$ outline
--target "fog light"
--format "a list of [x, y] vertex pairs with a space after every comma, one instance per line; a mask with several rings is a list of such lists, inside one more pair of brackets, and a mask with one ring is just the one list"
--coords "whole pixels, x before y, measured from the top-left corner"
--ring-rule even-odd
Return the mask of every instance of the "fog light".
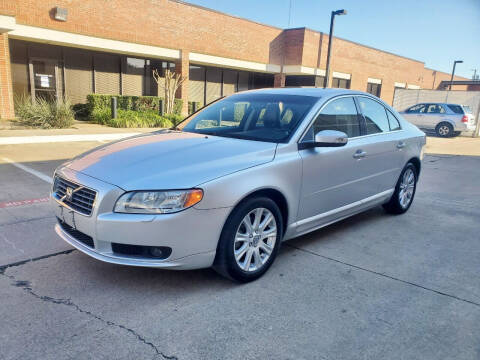
[[151, 247], [149, 250], [150, 255], [153, 257], [160, 258], [164, 257], [164, 253], [161, 247]]

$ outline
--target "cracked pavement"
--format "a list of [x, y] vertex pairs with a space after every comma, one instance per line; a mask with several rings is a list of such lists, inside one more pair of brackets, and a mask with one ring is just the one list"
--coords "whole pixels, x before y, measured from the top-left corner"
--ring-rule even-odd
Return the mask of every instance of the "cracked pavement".
[[[233, 284], [209, 270], [179, 272], [125, 267], [102, 263], [72, 249], [56, 237], [52, 229], [54, 222], [47, 204], [37, 204], [0, 211], [0, 359], [306, 359], [480, 359], [480, 250], [478, 219], [480, 215], [480, 157], [426, 156], [415, 202], [409, 212], [402, 216], [390, 216], [378, 208], [285, 243], [276, 262], [262, 279], [246, 285]], [[0, 201], [44, 196], [50, 185], [3, 163], [0, 167]], [[27, 164], [49, 174], [58, 162], [51, 161]]]

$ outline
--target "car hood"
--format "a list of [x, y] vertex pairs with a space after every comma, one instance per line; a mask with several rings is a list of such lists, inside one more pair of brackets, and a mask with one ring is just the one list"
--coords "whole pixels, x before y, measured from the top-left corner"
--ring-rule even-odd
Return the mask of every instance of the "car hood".
[[175, 189], [190, 188], [222, 176], [251, 167], [259, 165], [273, 160], [277, 144], [272, 143], [246, 140], [203, 135], [199, 134], [173, 131], [166, 131], [141, 135], [125, 139], [96, 148], [73, 159], [65, 165], [71, 169], [120, 187], [126, 190], [153, 189]]

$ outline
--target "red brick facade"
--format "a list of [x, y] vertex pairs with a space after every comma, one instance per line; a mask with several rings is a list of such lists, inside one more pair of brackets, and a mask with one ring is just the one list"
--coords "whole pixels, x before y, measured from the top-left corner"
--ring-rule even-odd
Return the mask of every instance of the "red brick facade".
[[13, 98], [12, 83], [10, 62], [9, 49], [8, 35], [4, 33], [5, 34], [0, 34], [0, 118], [14, 118], [14, 109]]
[[[108, 39], [169, 49], [180, 50], [181, 58], [175, 61], [176, 71], [188, 77], [190, 63], [189, 54], [194, 53], [230, 59], [232, 63], [239, 60], [265, 65], [265, 71], [274, 75], [273, 86], [285, 86], [285, 78], [289, 75], [313, 75], [325, 70], [329, 35], [304, 28], [283, 30], [174, 0], [54, 0], [0, 0], [0, 15], [14, 17], [17, 25], [54, 30], [104, 39]], [[428, 89], [435, 88], [443, 80], [450, 79], [448, 74], [425, 68], [423, 62], [396, 55], [339, 38], [334, 38], [330, 70], [349, 75], [351, 89], [366, 91], [369, 77], [381, 81], [380, 97], [391, 104], [396, 83]], [[0, 40], [0, 98], [2, 102], [1, 117], [13, 116], [12, 83], [9, 79], [8, 41], [5, 33]], [[187, 80], [176, 94], [184, 100], [183, 112], [187, 112], [189, 84]], [[57, 6], [68, 10], [67, 21], [57, 21], [54, 17], [54, 10]], [[12, 35], [13, 38], [37, 42], [41, 40]], [[247, 71], [256, 71], [245, 67], [232, 65], [231, 67]], [[280, 74], [281, 69], [289, 69], [293, 73]], [[229, 68], [228, 62], [213, 66]], [[74, 42], [66, 46], [81, 47]], [[465, 80], [459, 76], [456, 80]]]

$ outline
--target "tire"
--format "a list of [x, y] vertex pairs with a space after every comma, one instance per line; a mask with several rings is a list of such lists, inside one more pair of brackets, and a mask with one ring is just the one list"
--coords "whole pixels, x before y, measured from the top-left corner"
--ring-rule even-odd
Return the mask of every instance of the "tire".
[[449, 123], [446, 122], [442, 122], [437, 125], [435, 129], [437, 136], [442, 137], [449, 137], [453, 136], [454, 130], [453, 126]]
[[[389, 202], [383, 205], [386, 212], [392, 214], [402, 214], [406, 212], [410, 207], [413, 202], [416, 190], [417, 183], [418, 179], [418, 175], [416, 167], [412, 163], [408, 163], [402, 171], [396, 185], [395, 190]], [[413, 182], [408, 181], [411, 173], [413, 176]], [[407, 194], [405, 191], [405, 180], [407, 185]], [[405, 198], [407, 201], [405, 202]]]
[[[252, 197], [242, 202], [232, 211], [225, 224], [221, 234], [213, 267], [219, 274], [236, 281], [243, 283], [255, 280], [262, 276], [268, 269], [276, 258], [283, 235], [283, 220], [280, 210], [274, 201], [266, 197]], [[253, 232], [247, 228], [247, 222], [251, 225]], [[255, 222], [258, 216], [259, 221]]]

